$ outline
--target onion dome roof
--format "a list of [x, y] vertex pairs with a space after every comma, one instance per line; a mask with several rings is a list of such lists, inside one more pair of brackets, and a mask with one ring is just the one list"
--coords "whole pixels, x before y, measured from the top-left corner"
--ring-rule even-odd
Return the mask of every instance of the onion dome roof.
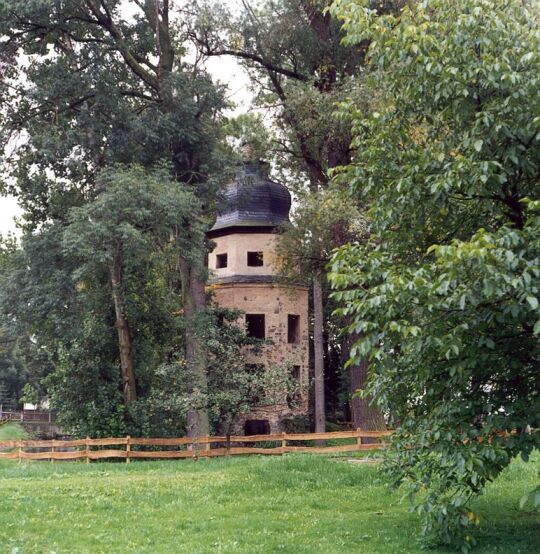
[[243, 161], [243, 166], [237, 173], [235, 179], [227, 185], [223, 193], [216, 221], [209, 233], [214, 235], [223, 230], [234, 227], [267, 227], [274, 228], [288, 222], [291, 203], [291, 196], [286, 187], [271, 180], [268, 175], [268, 164], [264, 162]]

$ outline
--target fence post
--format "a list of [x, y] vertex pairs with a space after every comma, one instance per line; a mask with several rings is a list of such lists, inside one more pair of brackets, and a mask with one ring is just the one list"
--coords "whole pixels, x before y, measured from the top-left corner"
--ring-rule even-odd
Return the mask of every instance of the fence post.
[[128, 434], [127, 438], [126, 447], [126, 463], [130, 463], [130, 453], [131, 449], [130, 438], [131, 438]]
[[206, 440], [207, 442], [205, 444], [205, 451], [207, 451], [207, 452], [211, 450], [210, 436], [208, 435], [206, 435]]
[[357, 444], [358, 450], [361, 450], [362, 441], [361, 434], [361, 429], [359, 428], [356, 429], [357, 435]]
[[286, 434], [284, 431], [282, 434], [282, 438], [281, 443], [282, 453], [285, 453], [286, 451], [287, 440], [286, 439]]
[[22, 459], [22, 442], [23, 441], [19, 440], [18, 445], [18, 462], [21, 463]]
[[55, 450], [54, 442], [52, 442], [51, 449], [51, 455], [50, 462], [53, 463], [54, 463], [55, 459], [54, 460]]
[[86, 438], [85, 445], [86, 459], [86, 463], [89, 464], [90, 462], [89, 451], [90, 453], [90, 447], [89, 440], [90, 442], [90, 437], [87, 436]]

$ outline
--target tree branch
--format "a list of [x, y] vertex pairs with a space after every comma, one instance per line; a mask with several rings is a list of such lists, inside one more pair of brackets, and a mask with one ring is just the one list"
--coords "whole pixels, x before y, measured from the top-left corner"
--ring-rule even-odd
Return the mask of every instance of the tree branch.
[[[92, 13], [96, 18], [99, 24], [113, 39], [118, 50], [133, 73], [143, 80], [145, 83], [158, 92], [160, 88], [158, 79], [144, 68], [141, 63], [137, 61], [136, 57], [127, 46], [123, 37], [118, 29], [115, 25], [108, 9], [103, 13], [98, 6], [94, 4], [94, 0], [85, 0], [86, 4]], [[101, 0], [102, 5], [106, 3]]]

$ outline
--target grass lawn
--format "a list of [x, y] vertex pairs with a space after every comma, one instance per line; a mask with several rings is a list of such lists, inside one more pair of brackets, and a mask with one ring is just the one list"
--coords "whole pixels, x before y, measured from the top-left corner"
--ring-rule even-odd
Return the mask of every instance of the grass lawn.
[[[145, 553], [196, 553], [217, 552], [240, 553], [281, 552], [294, 553], [422, 553], [415, 535], [418, 521], [399, 500], [400, 494], [390, 494], [379, 480], [377, 467], [350, 463], [323, 456], [298, 454], [281, 457], [236, 457], [228, 459], [186, 460], [161, 462], [117, 463], [34, 463], [0, 462], [0, 553]], [[540, 540], [539, 514], [519, 511], [518, 502], [523, 493], [534, 488], [540, 457], [537, 453], [529, 464], [516, 460], [473, 507], [483, 520], [476, 553], [537, 553]]]
[[28, 434], [23, 427], [18, 424], [14, 423], [6, 423], [1, 425], [0, 426], [0, 440], [15, 440], [28, 438]]

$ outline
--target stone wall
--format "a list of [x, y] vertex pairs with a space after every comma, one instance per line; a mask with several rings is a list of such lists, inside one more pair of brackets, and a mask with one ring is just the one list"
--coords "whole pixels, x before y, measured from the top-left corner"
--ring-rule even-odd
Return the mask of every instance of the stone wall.
[[[238, 426], [243, 428], [244, 422], [249, 419], [259, 419], [269, 421], [271, 433], [281, 432], [282, 428], [281, 421], [286, 418], [307, 413], [307, 394], [309, 374], [308, 298], [308, 291], [306, 287], [284, 285], [275, 283], [231, 283], [213, 285], [211, 289], [216, 303], [222, 306], [238, 309], [248, 314], [265, 314], [265, 336], [272, 344], [267, 345], [259, 355], [248, 355], [248, 363], [262, 363], [266, 365], [299, 365], [299, 380], [301, 387], [301, 403], [293, 409], [289, 408], [285, 399], [281, 406], [259, 407], [240, 421]], [[297, 343], [288, 343], [288, 315], [299, 316], [299, 330]], [[239, 323], [245, 325], [245, 315]], [[250, 239], [249, 249], [253, 244]], [[237, 428], [237, 433], [243, 430]]]

